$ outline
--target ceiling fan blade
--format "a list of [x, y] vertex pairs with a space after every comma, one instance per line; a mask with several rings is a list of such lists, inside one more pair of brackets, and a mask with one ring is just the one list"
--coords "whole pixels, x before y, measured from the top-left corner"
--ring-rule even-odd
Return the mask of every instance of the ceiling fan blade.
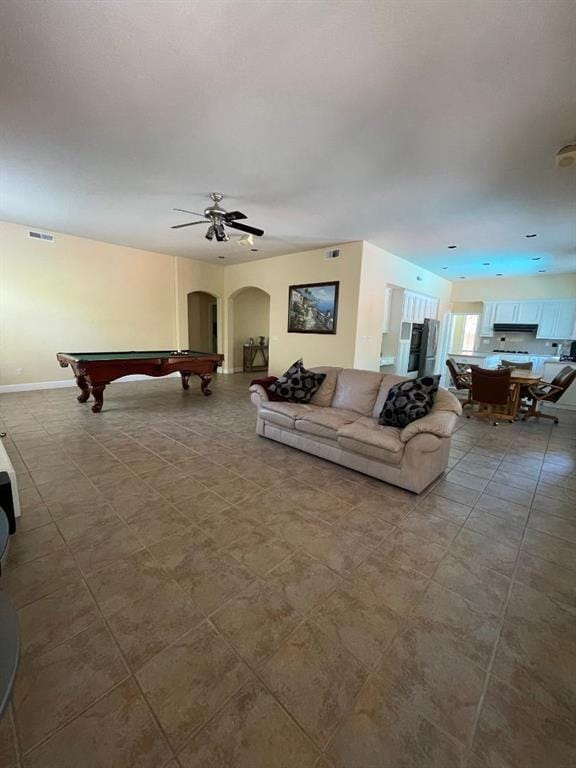
[[226, 221], [226, 226], [237, 229], [244, 232], [257, 236], [261, 237], [264, 233], [263, 229], [258, 229], [247, 225], [236, 223], [232, 221]]
[[225, 214], [224, 219], [227, 221], [242, 219], [246, 219], [247, 217], [246, 215], [239, 211], [232, 211], [234, 212], [229, 212]]
[[203, 214], [186, 210], [187, 209], [174, 208], [173, 211], [184, 212], [193, 215], [205, 218]]
[[177, 229], [194, 225], [199, 224], [203, 224], [207, 222], [203, 220], [202, 221], [198, 221], [171, 226], [172, 229]]

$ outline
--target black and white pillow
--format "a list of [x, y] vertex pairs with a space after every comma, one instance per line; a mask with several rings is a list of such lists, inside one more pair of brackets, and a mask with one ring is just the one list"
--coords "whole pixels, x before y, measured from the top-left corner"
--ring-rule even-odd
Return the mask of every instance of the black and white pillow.
[[405, 381], [391, 387], [378, 420], [379, 425], [403, 428], [412, 422], [425, 416], [429, 413], [433, 406], [438, 389], [440, 376], [426, 376]]
[[294, 363], [291, 367], [270, 386], [269, 390], [291, 402], [308, 403], [312, 397], [317, 391], [326, 377], [326, 374], [315, 373], [304, 368], [302, 358]]

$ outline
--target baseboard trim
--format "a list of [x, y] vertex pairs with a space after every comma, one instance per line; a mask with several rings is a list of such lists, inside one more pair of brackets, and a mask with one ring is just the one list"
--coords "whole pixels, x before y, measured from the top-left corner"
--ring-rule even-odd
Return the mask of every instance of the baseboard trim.
[[[60, 380], [37, 382], [18, 384], [0, 385], [0, 394], [39, 390], [54, 389], [72, 387], [76, 387], [76, 383], [74, 379], [68, 379], [64, 380]], [[180, 378], [180, 373], [172, 373], [162, 377], [152, 377], [138, 374], [130, 375], [114, 381], [113, 384], [122, 383], [128, 383], [136, 381], [150, 381], [159, 380], [167, 378]]]

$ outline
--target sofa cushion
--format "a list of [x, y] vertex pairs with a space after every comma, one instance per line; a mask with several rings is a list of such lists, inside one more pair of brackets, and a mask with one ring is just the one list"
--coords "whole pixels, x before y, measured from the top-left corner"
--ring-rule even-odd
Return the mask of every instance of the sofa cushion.
[[373, 418], [378, 419], [382, 410], [391, 387], [403, 381], [409, 380], [409, 377], [393, 374], [385, 374], [382, 379], [382, 380], [374, 406], [372, 414]]
[[273, 423], [286, 428], [294, 428], [295, 419], [304, 415], [314, 407], [304, 404], [285, 402], [264, 402], [260, 408], [259, 415], [264, 421]]
[[426, 376], [402, 382], [391, 387], [378, 420], [380, 425], [403, 428], [416, 420], [424, 417], [432, 410], [439, 383], [440, 376]]
[[353, 422], [359, 418], [358, 412], [350, 411], [331, 407], [327, 408], [321, 408], [316, 408], [297, 418], [295, 424], [295, 428], [299, 431], [326, 438], [336, 440], [339, 429], [344, 426]]
[[310, 403], [322, 407], [327, 407], [331, 405], [332, 400], [336, 387], [338, 376], [342, 369], [339, 367], [315, 367], [309, 370], [315, 373], [324, 374], [326, 377], [317, 391], [311, 398]]
[[281, 376], [273, 383], [269, 386], [269, 391], [292, 402], [301, 403], [308, 403], [313, 395], [319, 388], [326, 376], [321, 373], [315, 373], [304, 368], [302, 359], [299, 359]]
[[339, 373], [335, 392], [330, 406], [342, 409], [356, 411], [365, 416], [371, 416], [383, 375], [375, 372], [352, 369], [344, 369]]
[[345, 449], [381, 460], [387, 463], [396, 464], [401, 461], [405, 444], [400, 439], [401, 430], [397, 428], [378, 425], [377, 420], [369, 417], [361, 417], [354, 422], [339, 428], [337, 440], [340, 446]]

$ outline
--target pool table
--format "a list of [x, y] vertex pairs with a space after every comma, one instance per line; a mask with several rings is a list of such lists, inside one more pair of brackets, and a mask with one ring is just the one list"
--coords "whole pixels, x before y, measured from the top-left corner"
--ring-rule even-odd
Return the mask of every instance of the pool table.
[[180, 372], [183, 390], [189, 390], [189, 377], [193, 374], [200, 378], [201, 390], [206, 397], [211, 394], [209, 387], [213, 374], [222, 363], [224, 358], [222, 354], [201, 352], [190, 350], [177, 351], [138, 351], [86, 353], [57, 353], [57, 359], [61, 367], [71, 367], [81, 392], [77, 399], [82, 403], [86, 402], [92, 393], [95, 401], [91, 409], [95, 414], [102, 410], [104, 389], [110, 382], [129, 375], [140, 374], [156, 377], [166, 376], [174, 372]]

